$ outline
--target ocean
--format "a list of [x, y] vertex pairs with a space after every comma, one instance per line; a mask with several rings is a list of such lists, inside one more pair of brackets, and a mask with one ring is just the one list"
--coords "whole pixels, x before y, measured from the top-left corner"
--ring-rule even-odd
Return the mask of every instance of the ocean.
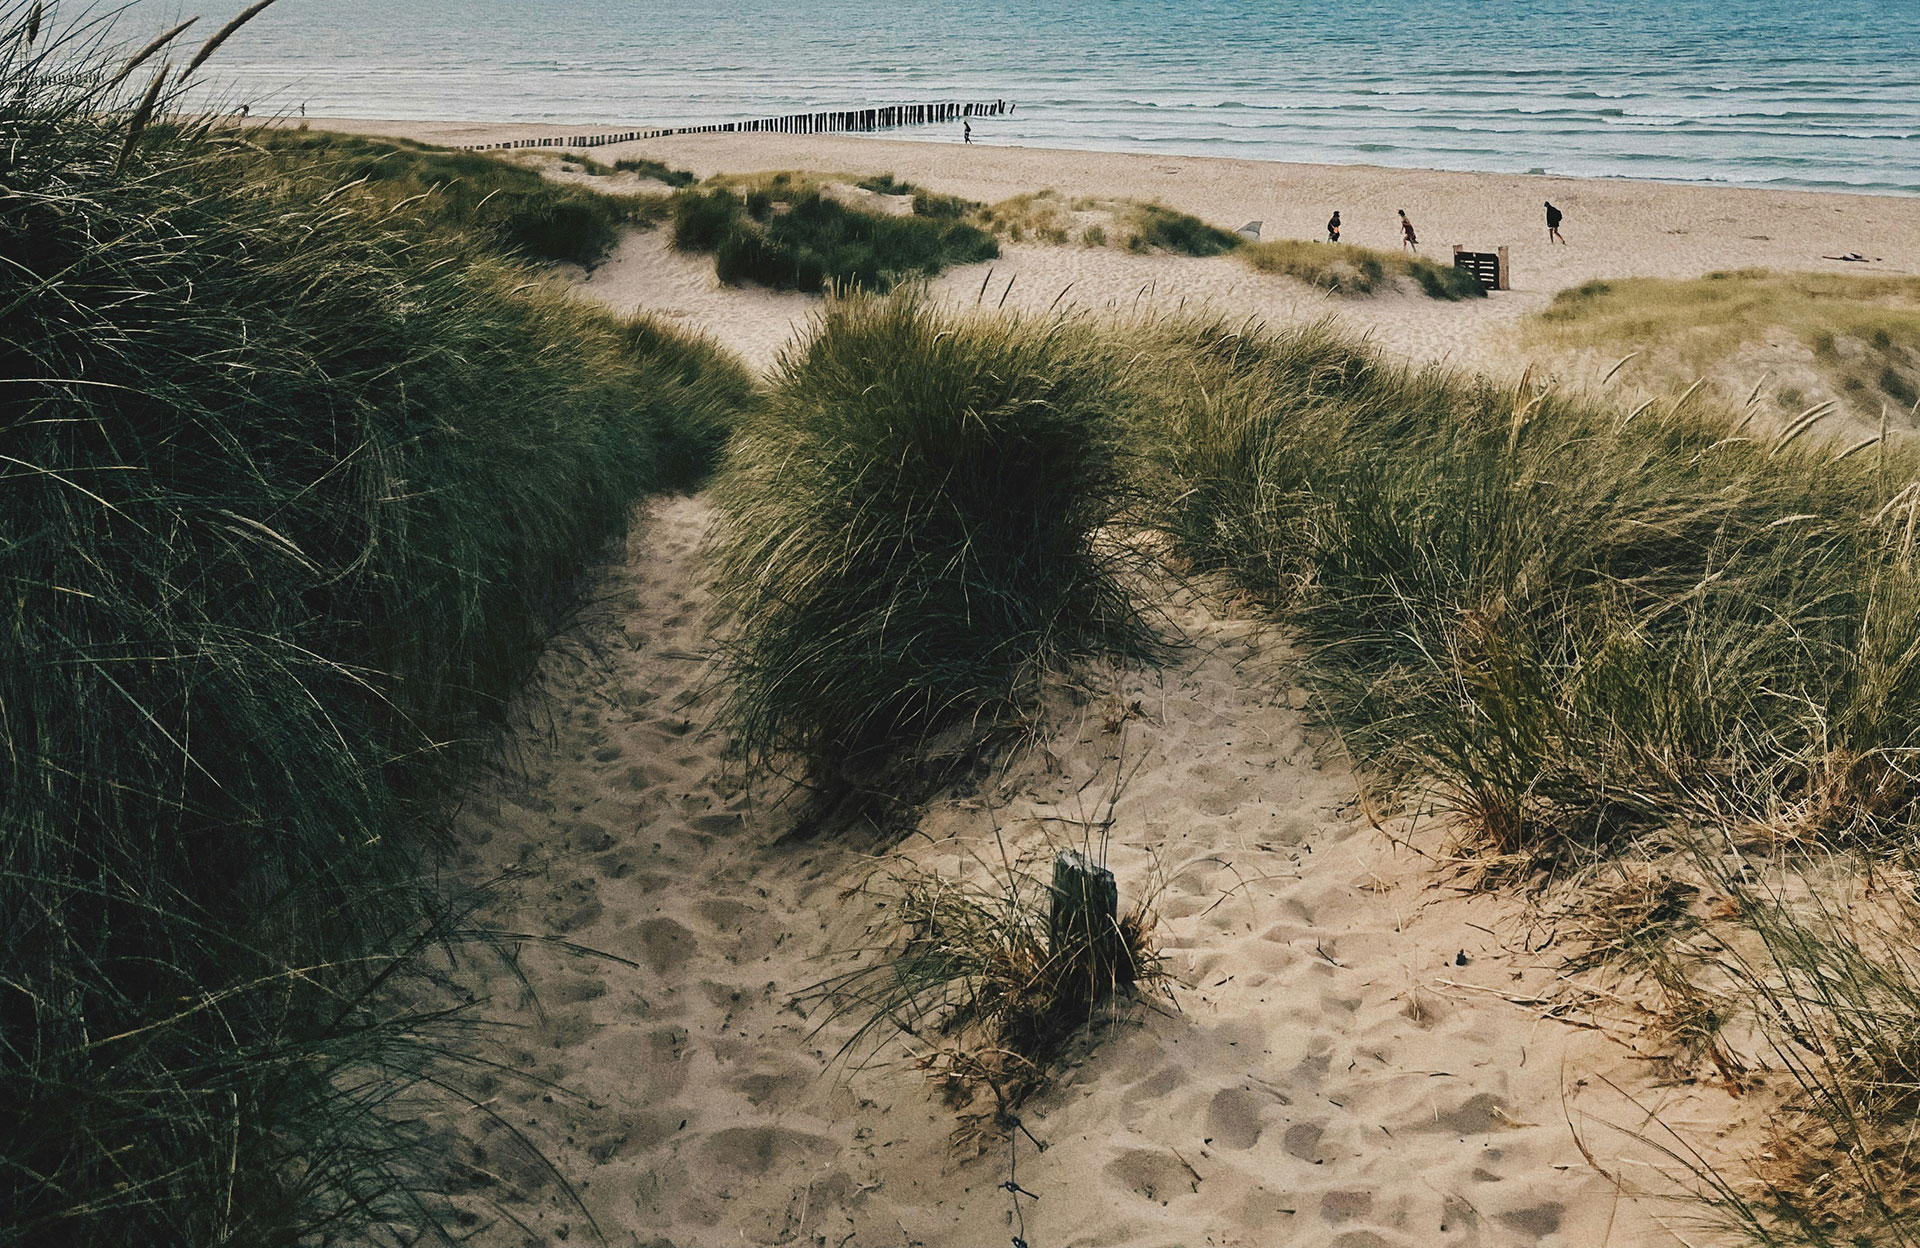
[[[949, 99], [1008, 99], [1013, 115], [975, 121], [975, 141], [1052, 147], [1920, 194], [1920, 4], [1913, 0], [953, 0], [728, 0], [280, 0], [218, 54], [210, 80], [225, 99], [317, 117], [340, 116], [630, 125], [689, 125], [806, 111]], [[202, 12], [206, 30], [241, 6], [135, 0], [124, 16], [129, 39], [180, 13]], [[957, 125], [889, 132], [889, 138], [957, 141]]]

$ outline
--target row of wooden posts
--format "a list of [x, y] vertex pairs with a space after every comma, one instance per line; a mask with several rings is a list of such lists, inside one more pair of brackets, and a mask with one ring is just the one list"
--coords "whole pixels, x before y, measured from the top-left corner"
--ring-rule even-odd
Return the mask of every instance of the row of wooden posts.
[[1011, 113], [1013, 105], [1004, 100], [984, 102], [942, 102], [830, 111], [686, 127], [660, 128], [611, 133], [548, 137], [468, 145], [469, 150], [482, 150], [551, 147], [591, 147], [678, 135], [715, 133], [764, 132], [795, 134], [872, 131], [912, 125], [933, 124], [975, 117], [1002, 116]]

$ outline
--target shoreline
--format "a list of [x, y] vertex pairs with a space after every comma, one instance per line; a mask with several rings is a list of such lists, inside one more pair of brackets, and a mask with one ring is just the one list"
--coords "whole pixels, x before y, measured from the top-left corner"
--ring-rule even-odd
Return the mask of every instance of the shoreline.
[[[1624, 174], [1594, 174], [1449, 168], [1438, 166], [1299, 161], [1132, 148], [1054, 147], [995, 142], [989, 134], [971, 146], [983, 150], [1054, 153], [1142, 160], [1186, 160], [1316, 170], [1350, 170], [1383, 175], [1439, 175], [1621, 185], [1773, 195], [1816, 196], [1920, 204], [1920, 191], [1852, 189], [1842, 185], [1798, 186], [1706, 179], [1665, 178]], [[611, 123], [602, 121], [498, 122], [445, 118], [408, 119], [396, 118], [328, 117], [272, 117], [270, 124], [293, 126], [305, 122], [314, 128], [369, 135], [389, 135], [454, 146], [520, 139], [620, 133], [665, 123]], [[672, 136], [672, 140], [723, 140], [748, 137], [806, 141], [840, 139], [899, 146], [964, 146], [959, 139], [907, 138], [891, 137], [894, 132], [839, 131], [808, 135], [740, 131]], [[557, 152], [598, 151], [557, 145], [542, 150]], [[921, 125], [901, 129], [928, 130], [933, 126]], [[486, 136], [456, 140], [451, 135]], [[425, 139], [426, 134], [450, 136]]]

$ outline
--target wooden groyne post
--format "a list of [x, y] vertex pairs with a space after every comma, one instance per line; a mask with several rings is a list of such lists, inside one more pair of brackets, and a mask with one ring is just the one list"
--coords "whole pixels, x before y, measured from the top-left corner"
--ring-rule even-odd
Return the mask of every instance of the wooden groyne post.
[[489, 150], [531, 148], [590, 148], [641, 140], [691, 134], [752, 132], [811, 134], [842, 132], [869, 132], [915, 125], [937, 124], [965, 118], [1009, 115], [1015, 106], [1002, 98], [991, 101], [903, 104], [797, 114], [685, 127], [657, 128], [619, 132], [545, 137], [466, 145], [465, 150]]

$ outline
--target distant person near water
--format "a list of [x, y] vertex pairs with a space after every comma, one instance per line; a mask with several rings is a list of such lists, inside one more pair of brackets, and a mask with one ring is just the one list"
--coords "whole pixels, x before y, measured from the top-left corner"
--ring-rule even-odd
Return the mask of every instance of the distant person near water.
[[1557, 241], [1564, 245], [1566, 241], [1560, 233], [1559, 227], [1564, 214], [1548, 200], [1545, 204], [1546, 219], [1550, 242]]
[[967, 144], [971, 144], [971, 126], [970, 121], [963, 121], [963, 142]]
[[1404, 247], [1417, 252], [1418, 246], [1418, 238], [1413, 224], [1403, 209], [1397, 211], [1400, 221]]
[[1332, 215], [1327, 224], [1327, 242], [1336, 244], [1340, 241], [1341, 225], [1340, 213], [1336, 210]]

